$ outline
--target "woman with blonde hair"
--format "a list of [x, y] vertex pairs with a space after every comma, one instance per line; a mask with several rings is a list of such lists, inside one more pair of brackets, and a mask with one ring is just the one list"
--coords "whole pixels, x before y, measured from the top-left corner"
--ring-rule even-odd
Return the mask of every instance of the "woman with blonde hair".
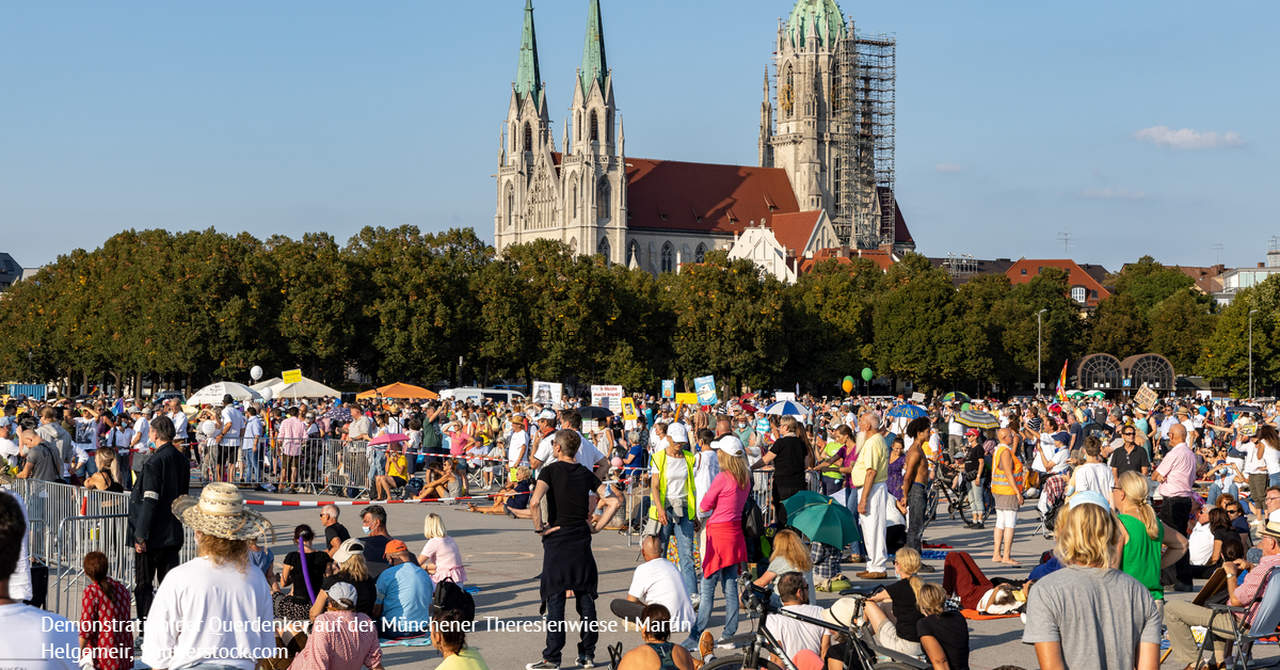
[[1152, 597], [1157, 600], [1163, 600], [1163, 587], [1161, 583], [1161, 571], [1175, 563], [1187, 550], [1188, 544], [1185, 537], [1156, 518], [1155, 512], [1147, 500], [1148, 490], [1147, 478], [1136, 471], [1126, 471], [1119, 476], [1111, 492], [1111, 501], [1122, 527], [1120, 569], [1147, 587]]
[[970, 643], [966, 619], [957, 611], [944, 609], [946, 591], [936, 584], [926, 583], [920, 587], [917, 597], [917, 604], [922, 615], [917, 624], [917, 630], [920, 636], [921, 646], [925, 655], [934, 668], [949, 668], [953, 670], [960, 670], [969, 668]]
[[1055, 528], [1057, 539], [1056, 554], [1064, 566], [1037, 581], [1029, 592], [1023, 642], [1034, 645], [1040, 668], [1136, 668], [1140, 670], [1156, 670], [1159, 665], [1159, 647], [1161, 640], [1161, 615], [1147, 588], [1131, 576], [1111, 567], [1123, 527], [1111, 513], [1106, 499], [1093, 492], [1083, 492], [1071, 498], [1068, 508], [1060, 513]]
[[424, 520], [424, 536], [428, 539], [418, 557], [418, 562], [431, 575], [433, 583], [438, 583], [447, 577], [461, 586], [466, 580], [466, 574], [459, 549], [454, 539], [448, 536], [442, 519], [437, 513], [429, 513]]
[[333, 560], [337, 565], [337, 571], [325, 577], [321, 589], [317, 594], [309, 613], [310, 620], [315, 621], [317, 617], [326, 611], [329, 597], [328, 590], [335, 585], [344, 582], [353, 586], [357, 593], [354, 610], [372, 618], [376, 599], [376, 583], [368, 569], [364, 554], [364, 545], [357, 539], [351, 538], [344, 541], [334, 553]]
[[777, 581], [780, 576], [788, 572], [799, 572], [805, 575], [808, 584], [810, 603], [816, 603], [816, 589], [810, 575], [813, 566], [808, 551], [800, 534], [791, 529], [782, 529], [775, 534], [772, 543], [772, 550], [767, 568], [753, 583], [761, 587], [773, 587], [775, 592], [772, 597], [775, 606], [781, 606], [776, 593]]
[[[923, 655], [917, 625], [922, 615], [917, 603], [918, 596], [923, 583], [916, 575], [920, 571], [921, 557], [919, 552], [909, 547], [903, 547], [896, 552], [894, 559], [894, 568], [900, 579], [867, 599], [865, 614], [874, 632], [878, 645], [909, 656]], [[891, 602], [891, 612], [885, 613], [878, 603]]]
[[99, 490], [115, 492], [122, 492], [123, 488], [119, 477], [118, 462], [115, 451], [108, 447], [103, 447], [96, 450], [94, 456], [96, 471], [85, 480], [85, 488], [91, 490]]

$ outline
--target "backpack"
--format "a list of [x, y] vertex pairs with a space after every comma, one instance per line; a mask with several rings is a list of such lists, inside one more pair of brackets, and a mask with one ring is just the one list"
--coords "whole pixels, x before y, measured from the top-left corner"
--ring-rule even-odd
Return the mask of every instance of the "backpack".
[[457, 611], [460, 621], [475, 621], [475, 605], [473, 596], [467, 592], [450, 577], [447, 577], [435, 585], [435, 589], [432, 598], [432, 617], [438, 617], [440, 612], [450, 610]]
[[744, 504], [742, 512], [742, 529], [743, 533], [746, 538], [758, 538], [763, 536], [765, 531], [765, 526], [761, 509], [755, 501], [753, 497], [748, 496]]

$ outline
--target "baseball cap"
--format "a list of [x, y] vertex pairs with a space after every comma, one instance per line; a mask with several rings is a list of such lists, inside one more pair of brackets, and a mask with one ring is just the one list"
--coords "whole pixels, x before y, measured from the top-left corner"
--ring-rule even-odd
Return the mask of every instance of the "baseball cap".
[[1084, 490], [1076, 493], [1069, 498], [1069, 507], [1074, 508], [1081, 504], [1094, 504], [1109, 512], [1111, 508], [1110, 504], [1102, 494], [1096, 491], [1090, 490]]
[[343, 609], [353, 609], [358, 599], [357, 591], [353, 585], [347, 582], [337, 582], [326, 589], [329, 598], [333, 600]]
[[976, 428], [969, 428], [965, 431], [965, 435], [968, 436], [979, 435], [980, 431]]
[[8, 416], [0, 416], [0, 427], [6, 427], [12, 425], [12, 418]]
[[364, 555], [364, 545], [359, 541], [353, 538], [344, 541], [335, 552], [333, 558], [334, 562], [340, 564], [344, 563], [350, 558], [355, 555]]
[[387, 542], [385, 546], [384, 555], [385, 557], [389, 557], [399, 553], [409, 551], [406, 545], [402, 540], [395, 539]]
[[687, 430], [683, 423], [673, 422], [667, 427], [667, 434], [672, 441], [679, 443], [687, 443], [689, 442]]
[[744, 452], [744, 448], [739, 438], [733, 435], [726, 435], [711, 442], [711, 449], [720, 450], [732, 456], [741, 456]]
[[557, 417], [555, 412], [549, 409], [543, 409], [537, 416], [537, 420], [546, 420], [555, 421]]

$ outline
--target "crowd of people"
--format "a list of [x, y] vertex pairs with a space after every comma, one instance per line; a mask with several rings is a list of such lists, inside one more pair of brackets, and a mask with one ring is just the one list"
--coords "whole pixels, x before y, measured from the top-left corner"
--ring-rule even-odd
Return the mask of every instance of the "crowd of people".
[[[644, 644], [625, 657], [623, 668], [695, 667], [738, 646], [743, 588], [769, 587], [775, 607], [848, 625], [848, 603], [817, 607], [817, 591], [838, 593], [858, 582], [882, 584], [857, 621], [878, 648], [944, 667], [968, 667], [968, 628], [958, 609], [998, 617], [1021, 612], [1041, 667], [1117, 667], [1156, 667], [1163, 637], [1177, 662], [1196, 663], [1192, 625], [1211, 629], [1216, 664], [1230, 654], [1231, 622], [1203, 605], [1165, 600], [1165, 591], [1191, 591], [1194, 580], [1222, 576], [1212, 597], [1243, 607], [1260, 598], [1272, 568], [1280, 566], [1280, 449], [1274, 407], [1237, 407], [1177, 398], [1145, 407], [1130, 401], [1043, 399], [910, 402], [902, 398], [801, 399], [791, 413], [769, 412], [763, 398], [745, 396], [715, 407], [693, 407], [637, 396], [635, 416], [585, 419], [580, 399], [546, 403], [501, 402], [241, 403], [225, 397], [221, 407], [186, 408], [176, 399], [114, 411], [102, 400], [8, 403], [0, 420], [0, 457], [9, 475], [129, 493], [129, 535], [134, 544], [133, 598], [100, 552], [85, 555], [84, 617], [105, 620], [145, 619], [139, 657], [154, 667], [199, 667], [196, 648], [289, 649], [296, 667], [380, 667], [379, 640], [430, 635], [454, 670], [485, 667], [480, 654], [441, 622], [465, 617], [465, 605], [440, 606], [437, 590], [455, 594], [468, 582], [461, 551], [437, 514], [427, 515], [420, 551], [390, 533], [385, 507], [361, 507], [362, 538], [351, 537], [334, 505], [318, 510], [323, 539], [309, 524], [293, 528], [293, 550], [279, 564], [266, 548], [266, 520], [245, 506], [236, 484], [290, 490], [324, 475], [305, 450], [326, 439], [361, 457], [364, 481], [343, 491], [377, 500], [457, 498], [472, 489], [491, 491], [491, 503], [468, 508], [531, 523], [544, 545], [539, 598], [548, 621], [563, 621], [570, 598], [583, 621], [596, 621], [599, 576], [591, 546], [593, 534], [629, 525], [642, 535], [642, 558], [623, 597], [609, 604], [614, 615], [639, 622]], [[978, 546], [947, 552], [940, 584], [928, 583], [925, 535], [939, 504], [947, 504], [971, 530], [991, 525], [991, 564], [1017, 567], [1018, 516], [1032, 498], [1043, 532], [1057, 542], [1021, 582], [986, 578], [974, 557]], [[804, 492], [818, 493], [847, 510], [860, 538], [835, 547], [793, 527], [785, 501]], [[768, 621], [786, 659], [816, 657], [828, 668], [842, 668], [849, 640], [813, 624], [777, 616]], [[235, 594], [216, 603], [220, 617], [302, 624], [207, 639], [164, 632], [198, 611], [209, 617], [208, 589]], [[135, 641], [128, 631], [99, 625], [72, 645], [133, 654]], [[15, 555], [7, 590], [14, 602], [31, 599], [22, 542], [0, 540]], [[533, 670], [561, 667], [567, 635], [551, 627]], [[578, 637], [576, 665], [594, 666], [599, 635], [587, 625]], [[196, 531], [199, 558], [179, 564], [185, 524]], [[188, 495], [193, 470], [212, 475], [197, 498]], [[0, 523], [8, 533], [25, 519], [16, 495], [17, 518]], [[0, 606], [0, 618], [26, 614]], [[345, 459], [322, 467], [351, 467]]]

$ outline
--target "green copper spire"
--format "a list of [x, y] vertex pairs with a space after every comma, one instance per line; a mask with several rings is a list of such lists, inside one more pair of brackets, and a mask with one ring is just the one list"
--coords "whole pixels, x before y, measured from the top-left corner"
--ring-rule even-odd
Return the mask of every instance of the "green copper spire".
[[589, 91], [592, 80], [599, 81], [602, 87], [608, 70], [606, 61], [602, 22], [599, 4], [599, 0], [589, 0], [589, 13], [582, 62], [580, 70], [580, 80], [584, 97]]
[[536, 99], [540, 92], [541, 86], [536, 40], [531, 0], [526, 1], [517, 76], [515, 84], [516, 94], [522, 98], [527, 95], [531, 95]]
[[833, 47], [845, 34], [844, 18], [836, 0], [798, 0], [787, 22], [787, 34], [795, 47], [804, 47], [810, 31], [816, 27], [819, 47]]

